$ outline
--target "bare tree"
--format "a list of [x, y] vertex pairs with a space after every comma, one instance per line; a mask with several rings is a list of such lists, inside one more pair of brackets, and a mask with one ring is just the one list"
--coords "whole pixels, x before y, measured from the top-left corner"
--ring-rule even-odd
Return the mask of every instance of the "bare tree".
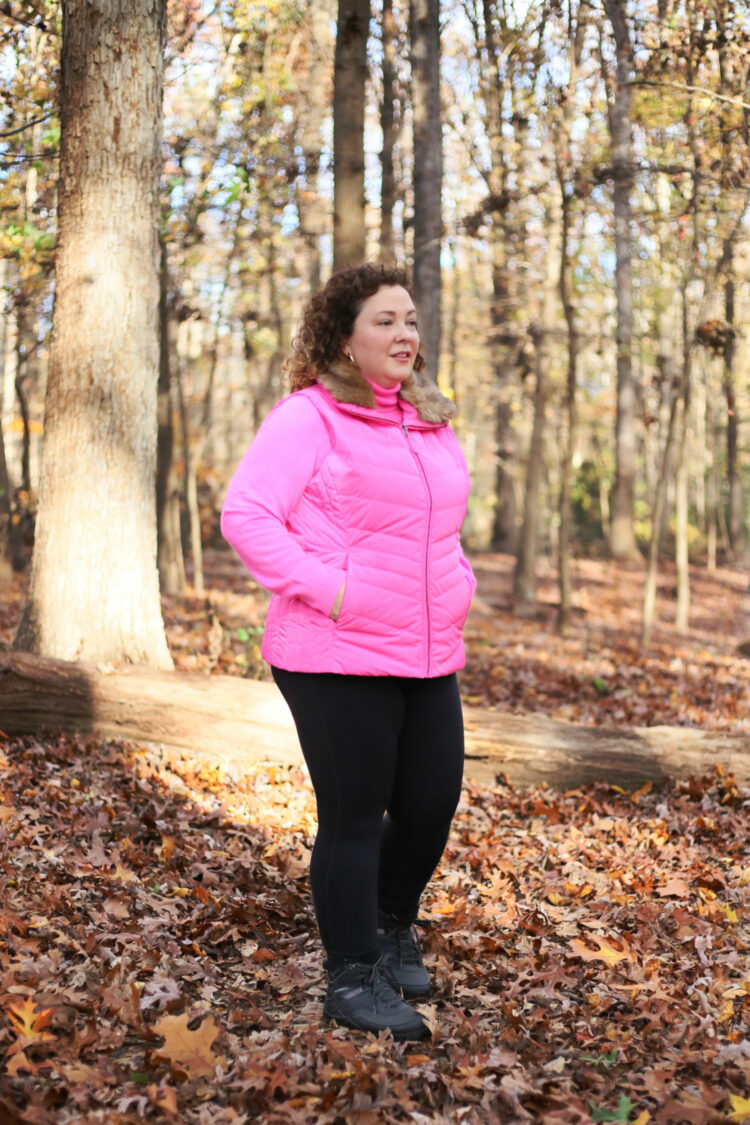
[[576, 6], [573, 0], [569, 0], [567, 12], [568, 71], [567, 82], [560, 95], [560, 109], [552, 123], [556, 175], [560, 201], [560, 256], [558, 286], [567, 329], [567, 370], [565, 395], [566, 431], [560, 466], [558, 565], [560, 598], [557, 624], [562, 633], [569, 627], [572, 611], [571, 545], [573, 528], [572, 497], [573, 462], [578, 432], [578, 385], [579, 333], [577, 313], [571, 283], [571, 229], [575, 197], [573, 159], [571, 153], [571, 136], [577, 108], [576, 97], [585, 37], [589, 19], [588, 0], [583, 0]]
[[367, 73], [367, 47], [370, 13], [370, 0], [339, 0], [334, 65], [333, 119], [334, 219], [333, 258], [335, 268], [358, 264], [364, 259], [366, 251], [364, 163], [364, 130], [365, 96]]
[[410, 23], [412, 82], [414, 230], [414, 263], [413, 267], [415, 296], [420, 318], [420, 333], [429, 362], [430, 375], [437, 380], [440, 351], [441, 323], [441, 262], [442, 213], [441, 206], [443, 163], [440, 88], [440, 0], [410, 0]]
[[304, 161], [304, 178], [297, 178], [295, 194], [301, 234], [305, 244], [305, 260], [309, 290], [315, 292], [321, 285], [321, 238], [326, 227], [327, 210], [319, 190], [320, 169], [323, 144], [322, 129], [330, 99], [330, 76], [333, 48], [331, 23], [335, 8], [331, 0], [308, 0], [307, 23], [309, 31], [309, 67], [306, 85], [307, 95], [302, 111], [301, 145]]
[[394, 166], [394, 150], [398, 131], [395, 118], [395, 94], [397, 39], [392, 0], [383, 0], [382, 19], [382, 97], [380, 118], [383, 138], [381, 157], [381, 219], [379, 257], [382, 262], [386, 263], [395, 261], [395, 244], [393, 224], [393, 216], [397, 194]]
[[612, 27], [616, 51], [614, 82], [609, 84], [608, 114], [612, 151], [613, 197], [615, 242], [615, 279], [617, 314], [616, 337], [617, 401], [615, 431], [616, 471], [611, 503], [610, 550], [615, 559], [639, 558], [634, 529], [634, 492], [637, 468], [637, 452], [635, 428], [637, 413], [637, 390], [632, 361], [633, 310], [632, 277], [633, 243], [631, 225], [631, 190], [633, 174], [631, 96], [632, 48], [628, 16], [627, 0], [603, 0], [604, 8]]
[[56, 295], [45, 418], [45, 438], [38, 519], [28, 599], [15, 644], [20, 649], [71, 660], [144, 662], [159, 666], [171, 666], [160, 610], [156, 547], [155, 471], [157, 419], [159, 260], [158, 237], [159, 176], [161, 169], [161, 116], [166, 0], [99, 0], [95, 7], [87, 0], [68, 0], [64, 7], [61, 70], [61, 137]]
[[160, 341], [157, 414], [158, 420], [156, 488], [157, 533], [158, 543], [158, 563], [161, 592], [172, 594], [183, 594], [186, 586], [180, 523], [180, 508], [178, 491], [174, 484], [174, 470], [173, 461], [174, 435], [172, 403], [171, 339], [169, 309], [168, 272], [166, 244], [160, 239], [160, 272], [159, 335]]
[[536, 567], [539, 515], [539, 493], [544, 467], [543, 449], [546, 406], [548, 391], [551, 353], [551, 339], [556, 323], [556, 301], [560, 266], [561, 210], [559, 196], [553, 191], [548, 208], [546, 261], [541, 312], [538, 323], [531, 327], [535, 356], [535, 383], [533, 424], [527, 467], [523, 517], [514, 572], [514, 595], [522, 602], [532, 602], [536, 595]]

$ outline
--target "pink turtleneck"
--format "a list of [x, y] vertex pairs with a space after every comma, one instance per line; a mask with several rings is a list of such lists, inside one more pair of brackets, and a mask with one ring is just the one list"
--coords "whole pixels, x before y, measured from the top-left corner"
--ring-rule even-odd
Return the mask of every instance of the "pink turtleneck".
[[381, 386], [368, 379], [376, 400], [378, 413], [384, 416], [392, 419], [400, 423], [403, 417], [401, 408], [398, 400], [399, 384], [389, 389]]

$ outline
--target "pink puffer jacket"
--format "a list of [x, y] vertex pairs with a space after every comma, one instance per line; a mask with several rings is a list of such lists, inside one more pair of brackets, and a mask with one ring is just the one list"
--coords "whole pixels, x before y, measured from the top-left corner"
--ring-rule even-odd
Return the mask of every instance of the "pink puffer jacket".
[[[459, 535], [469, 491], [468, 473], [459, 443], [446, 421], [454, 407], [432, 386], [419, 385], [412, 377], [403, 385], [398, 399], [402, 423], [381, 413], [368, 382], [345, 362], [314, 385], [283, 399], [265, 420], [231, 482], [222, 513], [222, 532], [253, 576], [273, 593], [261, 653], [270, 664], [292, 671], [433, 677], [453, 672], [464, 665], [462, 631], [476, 581], [460, 547]], [[342, 583], [347, 586], [337, 622], [328, 616]]]

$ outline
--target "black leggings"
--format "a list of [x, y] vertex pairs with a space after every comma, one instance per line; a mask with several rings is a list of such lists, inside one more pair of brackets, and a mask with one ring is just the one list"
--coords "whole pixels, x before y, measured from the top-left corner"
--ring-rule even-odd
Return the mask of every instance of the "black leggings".
[[294, 672], [273, 668], [273, 675], [293, 715], [317, 800], [318, 830], [312, 856], [310, 874], [314, 904], [329, 969], [346, 960], [373, 962], [377, 959], [377, 921], [379, 909], [408, 924], [416, 919], [421, 895], [441, 857], [460, 795], [463, 761], [463, 724], [460, 700], [455, 674], [431, 679]]

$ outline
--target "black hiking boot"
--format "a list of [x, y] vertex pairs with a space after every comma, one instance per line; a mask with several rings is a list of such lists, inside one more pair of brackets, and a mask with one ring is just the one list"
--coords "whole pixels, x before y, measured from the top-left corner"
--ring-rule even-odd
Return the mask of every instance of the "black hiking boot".
[[348, 963], [331, 972], [323, 1012], [324, 1018], [354, 1029], [377, 1033], [388, 1029], [396, 1041], [419, 1040], [429, 1037], [430, 1032], [419, 1013], [404, 1002], [400, 996], [388, 963], [382, 957], [376, 964]]
[[397, 985], [406, 999], [427, 998], [431, 992], [431, 983], [429, 975], [424, 965], [415, 928], [411, 925], [405, 926], [393, 917], [381, 913], [379, 919], [378, 944], [381, 957], [388, 960]]

